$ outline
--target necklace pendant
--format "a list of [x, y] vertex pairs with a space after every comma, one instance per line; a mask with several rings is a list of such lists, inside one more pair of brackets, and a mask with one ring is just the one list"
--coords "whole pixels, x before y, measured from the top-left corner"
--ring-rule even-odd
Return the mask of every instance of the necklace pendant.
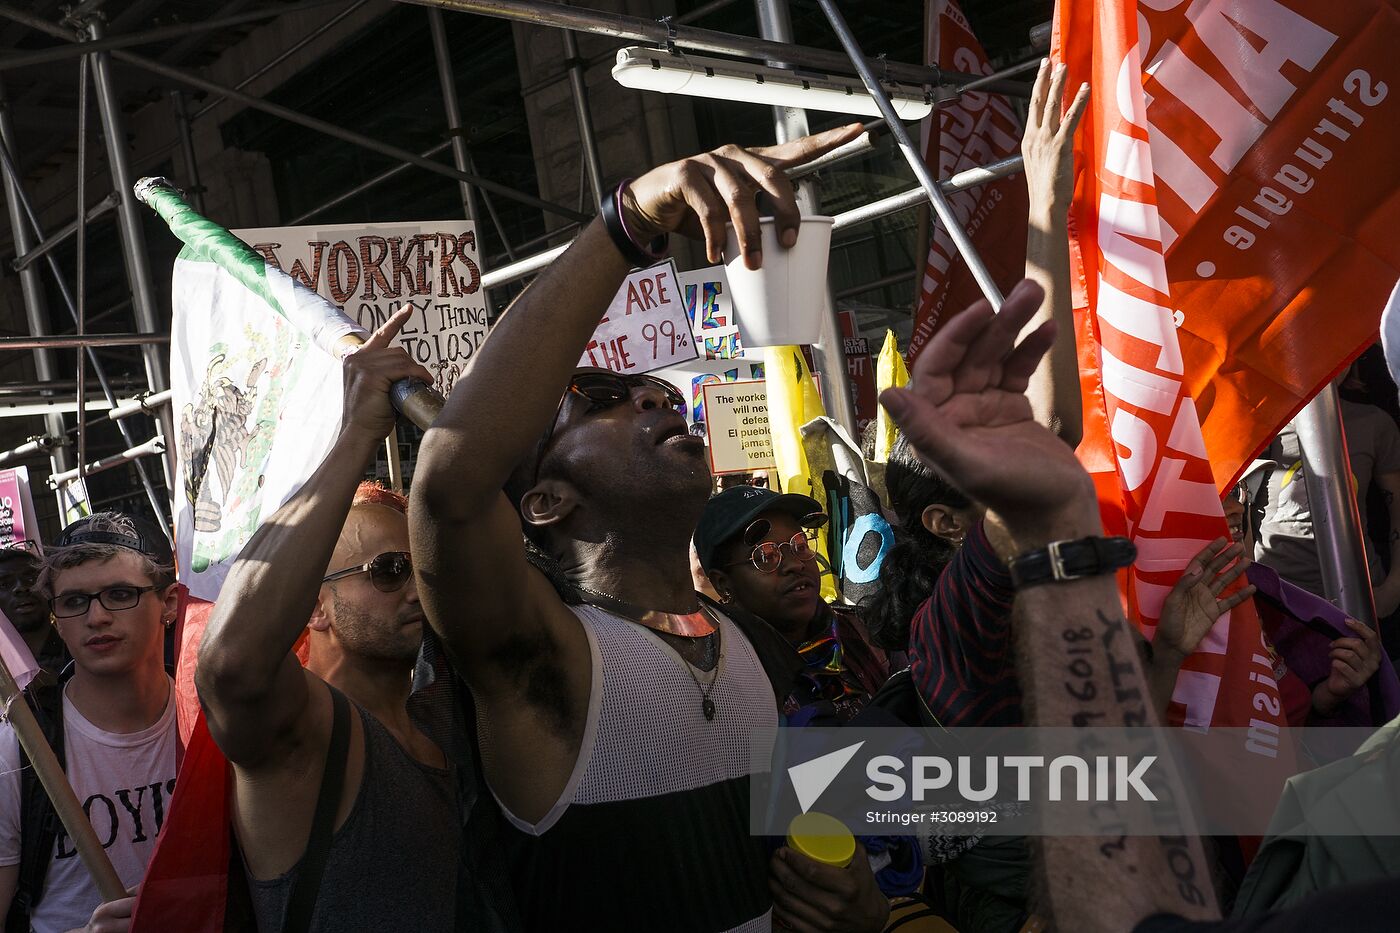
[[716, 714], [716, 706], [710, 698], [706, 697], [702, 701], [702, 711], [704, 716], [707, 721], [712, 721]]

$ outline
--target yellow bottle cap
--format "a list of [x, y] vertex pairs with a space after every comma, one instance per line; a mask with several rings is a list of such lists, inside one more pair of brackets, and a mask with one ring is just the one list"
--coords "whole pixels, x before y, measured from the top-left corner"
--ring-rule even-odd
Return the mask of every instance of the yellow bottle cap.
[[837, 867], [844, 867], [852, 861], [855, 853], [855, 838], [847, 826], [833, 817], [822, 813], [809, 812], [797, 816], [790, 822], [787, 840], [788, 847], [817, 862]]

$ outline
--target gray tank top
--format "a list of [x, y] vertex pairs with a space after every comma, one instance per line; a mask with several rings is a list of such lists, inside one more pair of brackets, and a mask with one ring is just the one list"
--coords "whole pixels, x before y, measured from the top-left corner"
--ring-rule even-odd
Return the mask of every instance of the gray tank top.
[[[365, 768], [357, 798], [346, 821], [334, 834], [310, 928], [315, 933], [400, 930], [445, 933], [454, 929], [459, 853], [461, 835], [454, 776], [450, 770], [431, 768], [413, 759], [375, 718], [358, 707], [365, 737]], [[301, 867], [300, 862], [280, 877], [265, 881], [249, 878], [249, 888], [259, 933], [279, 933], [293, 883]]]

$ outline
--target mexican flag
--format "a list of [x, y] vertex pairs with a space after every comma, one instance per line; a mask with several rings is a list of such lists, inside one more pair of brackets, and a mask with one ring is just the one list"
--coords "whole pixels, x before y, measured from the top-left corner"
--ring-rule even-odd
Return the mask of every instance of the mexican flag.
[[173, 319], [170, 364], [177, 451], [176, 532], [179, 578], [196, 598], [215, 599], [232, 562], [263, 519], [291, 497], [326, 454], [341, 425], [341, 356], [366, 332], [329, 301], [294, 280], [225, 229], [195, 213], [172, 188], [155, 179], [137, 191], [185, 244], [175, 263], [172, 288]]
[[341, 424], [342, 358], [366, 333], [338, 308], [273, 265], [224, 228], [197, 214], [164, 179], [144, 179], [136, 188], [137, 196], [155, 210], [185, 245], [175, 262], [170, 372], [177, 434], [176, 551], [179, 578], [190, 594], [182, 607], [176, 682], [185, 752], [170, 810], [143, 884], [131, 930], [162, 931], [178, 916], [189, 933], [222, 932], [231, 839], [227, 807], [229, 784], [227, 763], [206, 729], [194, 687], [194, 662], [202, 634], [229, 567], [259, 525], [297, 491], [328, 452]]

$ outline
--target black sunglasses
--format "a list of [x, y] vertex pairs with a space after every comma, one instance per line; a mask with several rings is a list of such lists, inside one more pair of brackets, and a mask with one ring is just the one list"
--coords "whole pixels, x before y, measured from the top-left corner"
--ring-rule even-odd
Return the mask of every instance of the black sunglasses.
[[637, 387], [648, 387], [660, 390], [673, 410], [684, 411], [686, 398], [675, 387], [661, 379], [646, 375], [624, 375], [612, 372], [585, 372], [574, 374], [561, 399], [549, 427], [541, 439], [536, 451], [534, 475], [531, 486], [537, 485], [544, 453], [557, 428], [560, 415], [565, 402], [572, 393], [590, 401], [593, 410], [605, 409], [624, 402], [630, 398], [632, 390]]
[[395, 592], [403, 588], [414, 573], [410, 556], [407, 552], [386, 552], [378, 555], [369, 562], [335, 572], [323, 577], [323, 583], [331, 582], [362, 573], [369, 573], [372, 585], [381, 592]]

